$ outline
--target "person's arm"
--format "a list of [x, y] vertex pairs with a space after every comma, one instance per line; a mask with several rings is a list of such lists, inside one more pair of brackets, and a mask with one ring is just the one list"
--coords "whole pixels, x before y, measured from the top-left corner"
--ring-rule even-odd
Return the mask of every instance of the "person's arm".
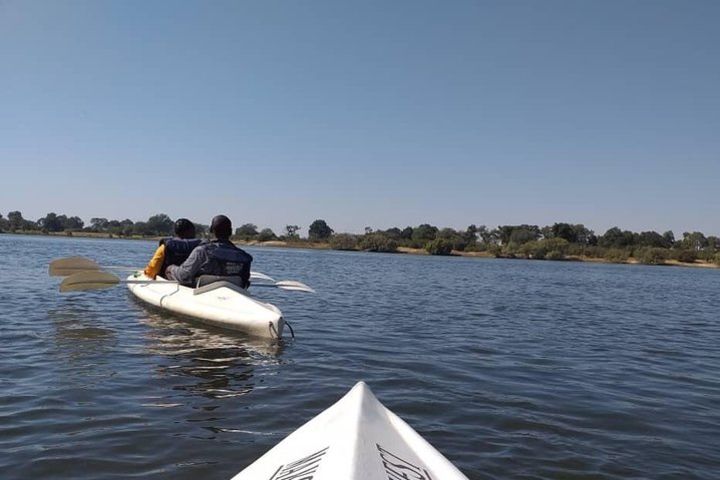
[[152, 258], [145, 268], [143, 273], [150, 278], [155, 279], [161, 270], [165, 257], [165, 245], [161, 244], [156, 250]]
[[197, 247], [193, 250], [190, 255], [184, 263], [178, 266], [172, 267], [172, 276], [180, 283], [186, 285], [192, 285], [194, 279], [201, 267], [207, 259], [207, 254], [204, 248]]

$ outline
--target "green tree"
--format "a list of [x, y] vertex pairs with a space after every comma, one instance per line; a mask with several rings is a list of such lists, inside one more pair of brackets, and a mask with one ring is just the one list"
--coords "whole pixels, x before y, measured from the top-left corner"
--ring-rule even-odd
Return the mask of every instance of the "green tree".
[[720, 249], [720, 239], [716, 236], [708, 236], [707, 239], [707, 248], [713, 252], [714, 252]]
[[331, 237], [329, 242], [332, 249], [339, 250], [355, 250], [358, 245], [358, 237], [355, 235], [344, 233], [339, 233], [341, 234], [336, 234]]
[[258, 228], [255, 224], [248, 223], [238, 227], [235, 231], [236, 236], [246, 240], [253, 239], [259, 235]]
[[438, 233], [438, 228], [429, 224], [421, 224], [413, 230], [412, 237], [411, 237], [413, 245], [417, 247], [423, 246], [429, 242], [435, 239]]
[[269, 228], [266, 228], [261, 230], [258, 234], [257, 239], [258, 241], [263, 242], [275, 240], [277, 239], [277, 237], [273, 231], [273, 230]]
[[465, 244], [466, 248], [471, 247], [476, 245], [478, 238], [478, 227], [474, 224], [470, 224], [466, 229], [463, 235], [464, 241], [465, 239]]
[[498, 235], [497, 237], [498, 230], [492, 230], [488, 229], [486, 225], [480, 225], [477, 230], [477, 234], [483, 244], [488, 245], [497, 243]]
[[648, 265], [660, 265], [664, 264], [668, 256], [667, 254], [668, 250], [664, 248], [652, 247], [647, 246], [639, 249], [635, 252], [634, 257], [641, 263]]
[[90, 220], [91, 229], [96, 232], [100, 232], [105, 231], [108, 227], [108, 218], [95, 217]]
[[670, 247], [674, 246], [674, 245], [676, 241], [674, 235], [675, 234], [671, 231], [667, 231], [663, 233], [663, 237], [665, 241]]
[[320, 241], [327, 240], [333, 233], [333, 231], [325, 221], [321, 219], [316, 219], [309, 227], [308, 234], [310, 241]]
[[620, 248], [633, 246], [636, 242], [634, 233], [629, 231], [623, 231], [617, 227], [611, 227], [604, 235], [599, 238], [598, 243], [600, 246], [608, 248]]
[[450, 255], [452, 251], [453, 247], [452, 242], [444, 238], [437, 238], [425, 244], [425, 249], [429, 254], [434, 255]]
[[394, 227], [389, 229], [388, 229], [383, 232], [382, 233], [389, 238], [391, 238], [397, 241], [403, 240], [402, 239], [402, 231], [398, 228]]
[[506, 225], [498, 227], [501, 244], [506, 244], [510, 243], [521, 244], [539, 239], [541, 235], [539, 227], [534, 225], [521, 224], [523, 225]]
[[10, 231], [14, 231], [22, 229], [25, 223], [25, 222], [20, 211], [12, 211], [8, 213], [8, 222]]
[[0, 214], [0, 232], [3, 232], [9, 230], [9, 222], [7, 219], [3, 218], [3, 216], [4, 215]]
[[151, 216], [146, 223], [148, 234], [153, 235], [173, 235], [174, 231], [174, 223], [172, 219], [166, 214], [161, 213]]
[[54, 212], [50, 212], [44, 217], [38, 220], [38, 227], [47, 232], [58, 232], [64, 229], [63, 219], [58, 217]]
[[68, 230], [82, 230], [84, 224], [83, 220], [76, 216], [75, 216], [67, 218], [65, 224], [65, 229]]
[[664, 248], [668, 248], [672, 246], [665, 237], [657, 232], [653, 231], [646, 231], [639, 234], [638, 245], [647, 247]]
[[385, 236], [381, 233], [377, 233], [366, 234], [359, 238], [357, 245], [359, 249], [367, 251], [392, 253], [397, 251], [398, 243], [394, 240]]
[[692, 233], [684, 232], [683, 237], [682, 244], [683, 248], [689, 249], [695, 251], [699, 251], [708, 245], [707, 240], [703, 233], [697, 231]]
[[132, 235], [138, 235], [143, 236], [152, 235], [155, 231], [151, 230], [146, 222], [139, 221], [134, 223], [132, 229]]
[[298, 232], [300, 229], [300, 227], [296, 225], [286, 225], [285, 229], [287, 238], [291, 239], [295, 239], [299, 238], [299, 236]]
[[575, 228], [575, 226], [567, 223], [555, 223], [551, 228], [553, 238], [561, 238], [571, 243], [576, 243], [578, 240], [578, 233]]
[[444, 228], [440, 230], [436, 236], [436, 239], [442, 239], [451, 244], [451, 250], [463, 251], [468, 243], [467, 236], [466, 238], [465, 232], [459, 232], [451, 228]]

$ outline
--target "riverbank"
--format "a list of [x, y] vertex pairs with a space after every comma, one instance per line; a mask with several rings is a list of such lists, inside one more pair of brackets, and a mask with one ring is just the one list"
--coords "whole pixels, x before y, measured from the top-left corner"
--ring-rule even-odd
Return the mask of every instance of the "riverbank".
[[[299, 248], [323, 250], [333, 250], [329, 243], [321, 242], [304, 242], [271, 241], [263, 242], [252, 241], [246, 242], [235, 239], [235, 243], [245, 246], [262, 247]], [[614, 262], [603, 258], [599, 258], [584, 256], [574, 256], [573, 255], [555, 260], [547, 259], [543, 261], [563, 261], [614, 264], [644, 265], [637, 259], [631, 257], [623, 262]], [[487, 252], [470, 252], [453, 250], [449, 256], [465, 257], [472, 258], [484, 258], [489, 259], [494, 258], [514, 260], [526, 258], [515, 256], [497, 255]], [[656, 266], [680, 266], [716, 269], [720, 267], [713, 263], [697, 260], [693, 263], [686, 263], [668, 259]], [[398, 247], [395, 253], [399, 254], [416, 255], [431, 255], [424, 249], [405, 247]]]
[[[120, 236], [102, 232], [59, 232], [18, 231], [14, 232], [2, 232], [2, 234], [13, 235], [22, 235], [45, 236], [73, 238], [113, 239], [157, 241], [163, 237], [153, 236]], [[312, 242], [308, 240], [289, 241], [285, 240], [274, 240], [261, 242], [257, 241], [249, 241], [233, 238], [233, 242], [239, 245], [266, 248], [296, 248], [316, 250], [334, 250], [329, 242]], [[573, 255], [568, 255], [560, 259], [543, 259], [547, 261], [565, 261], [610, 264], [620, 264], [639, 265], [646, 264], [635, 258], [630, 257], [623, 261], [614, 261], [603, 258]], [[526, 257], [500, 254], [496, 255], [486, 251], [462, 251], [452, 250], [449, 256], [476, 258], [496, 258], [512, 260], [519, 259], [526, 259]], [[679, 266], [699, 268], [718, 269], [720, 265], [698, 259], [693, 262], [682, 262], [672, 259], [668, 259], [653, 265], [660, 266]], [[427, 250], [419, 248], [397, 247], [396, 251], [391, 253], [414, 255], [430, 255]], [[363, 251], [361, 250], [348, 250], [352, 251]]]

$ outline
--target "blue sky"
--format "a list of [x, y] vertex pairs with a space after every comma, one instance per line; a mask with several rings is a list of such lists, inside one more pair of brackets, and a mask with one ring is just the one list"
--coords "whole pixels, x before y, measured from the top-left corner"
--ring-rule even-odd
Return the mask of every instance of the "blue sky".
[[323, 217], [337, 232], [425, 223], [463, 228], [470, 224], [581, 222], [601, 233], [614, 224], [634, 230], [697, 230], [720, 235], [717, 190], [720, 172], [720, 1], [366, 1], [360, 2], [300, 1], [0, 1], [0, 10], [0, 214], [17, 209], [33, 220], [50, 212], [91, 217], [144, 219], [158, 211], [206, 222], [216, 213], [227, 213], [236, 224], [250, 222], [279, 231], [287, 224], [306, 225]]

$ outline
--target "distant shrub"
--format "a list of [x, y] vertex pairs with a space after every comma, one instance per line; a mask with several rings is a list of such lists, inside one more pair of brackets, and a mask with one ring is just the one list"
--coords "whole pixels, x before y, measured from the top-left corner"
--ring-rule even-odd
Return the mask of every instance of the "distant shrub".
[[713, 263], [719, 266], [720, 266], [720, 253], [716, 253], [713, 259]]
[[262, 242], [270, 241], [278, 239], [274, 232], [270, 229], [269, 228], [265, 228], [258, 233], [257, 240], [261, 242]]
[[665, 249], [653, 247], [643, 247], [634, 252], [635, 258], [641, 263], [649, 265], [660, 265], [664, 264], [667, 257], [667, 252]]
[[683, 263], [694, 263], [697, 258], [696, 252], [691, 250], [678, 250], [675, 255], [676, 260]]
[[453, 243], [451, 241], [441, 238], [437, 238], [429, 242], [425, 245], [425, 249], [429, 254], [434, 255], [450, 255], [452, 251], [453, 247]]
[[606, 253], [605, 248], [597, 246], [586, 246], [584, 250], [584, 255], [591, 258], [604, 258]]
[[521, 255], [520, 249], [520, 245], [514, 242], [509, 242], [502, 246], [501, 251], [503, 255], [509, 257], [514, 258], [516, 254], [520, 253]]
[[565, 258], [564, 254], [560, 251], [556, 250], [551, 250], [553, 251], [548, 252], [545, 257], [548, 260], [561, 260], [565, 259]]
[[473, 243], [467, 245], [464, 250], [466, 252], [482, 252], [487, 250], [487, 245], [483, 243]]
[[629, 256], [629, 252], [626, 250], [614, 248], [610, 248], [605, 252], [604, 257], [607, 260], [614, 263], [624, 263], [628, 260]]
[[336, 234], [331, 237], [329, 243], [331, 248], [337, 250], [355, 250], [358, 245], [358, 240], [356, 236], [350, 234], [342, 233], [340, 234]]
[[698, 253], [698, 258], [699, 258], [704, 261], [709, 262], [713, 262], [716, 254], [715, 250], [711, 248], [706, 248], [699, 252]]
[[496, 257], [500, 256], [502, 254], [502, 250], [500, 246], [495, 244], [489, 244], [486, 249], [488, 253]]
[[561, 255], [568, 251], [570, 245], [568, 241], [562, 238], [548, 238], [550, 239], [541, 240], [540, 242], [548, 252], [553, 251], [558, 251]]
[[517, 247], [517, 253], [529, 259], [533, 259], [540, 260], [545, 259], [547, 251], [544, 242], [540, 241], [530, 241]]
[[394, 240], [385, 236], [385, 235], [378, 233], [371, 233], [360, 237], [357, 243], [357, 247], [362, 250], [368, 251], [392, 253], [397, 251], [398, 243]]

